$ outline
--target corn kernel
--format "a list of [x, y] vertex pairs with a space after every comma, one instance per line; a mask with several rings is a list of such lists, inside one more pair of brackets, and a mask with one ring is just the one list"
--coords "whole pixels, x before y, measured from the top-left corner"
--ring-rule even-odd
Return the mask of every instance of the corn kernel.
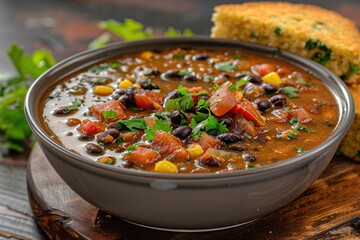
[[120, 88], [127, 88], [132, 86], [134, 84], [130, 81], [128, 80], [124, 80], [120, 82], [118, 86]]
[[153, 57], [154, 53], [150, 51], [145, 51], [141, 53], [140, 52], [140, 57], [144, 59], [149, 59]]
[[139, 84], [134, 84], [133, 87], [137, 88], [141, 88], [141, 85]]
[[100, 158], [97, 160], [97, 161], [101, 163], [112, 165], [116, 162], [116, 159], [113, 157], [109, 156], [105, 156]]
[[189, 154], [190, 154], [191, 158], [195, 158], [203, 154], [204, 152], [203, 148], [198, 144], [192, 144], [186, 149]]
[[156, 172], [169, 173], [177, 173], [178, 171], [178, 170], [177, 166], [169, 161], [165, 160], [160, 160], [162, 161], [157, 162], [154, 169]]
[[94, 88], [94, 92], [96, 95], [105, 96], [109, 95], [115, 90], [112, 87], [103, 85], [99, 85]]
[[262, 77], [263, 81], [266, 83], [276, 85], [278, 86], [282, 84], [282, 82], [279, 75], [275, 72], [271, 72]]
[[271, 136], [266, 136], [266, 139], [270, 141], [272, 139]]

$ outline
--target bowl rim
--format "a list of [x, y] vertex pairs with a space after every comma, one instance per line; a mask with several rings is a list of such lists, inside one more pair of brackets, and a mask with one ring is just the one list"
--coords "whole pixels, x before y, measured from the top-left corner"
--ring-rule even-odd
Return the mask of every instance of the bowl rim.
[[[157, 37], [149, 39], [124, 42], [123, 41], [111, 43], [105, 47], [98, 49], [87, 50], [73, 55], [61, 61], [42, 74], [30, 87], [25, 98], [25, 115], [28, 122], [34, 133], [47, 143], [46, 147], [50, 147], [54, 151], [58, 151], [68, 157], [61, 160], [66, 161], [71, 164], [87, 166], [87, 170], [99, 174], [115, 173], [130, 176], [145, 177], [159, 179], [175, 180], [212, 179], [242, 177], [252, 175], [256, 175], [279, 170], [285, 168], [304, 165], [312, 160], [311, 156], [324, 150], [335, 142], [342, 139], [350, 128], [355, 115], [355, 109], [352, 97], [348, 89], [343, 81], [323, 66], [311, 60], [289, 52], [278, 49], [251, 43], [226, 39], [212, 38], [205, 36], [195, 36], [191, 37], [173, 37], [169, 38], [161, 37]], [[43, 83], [45, 79], [60, 71], [62, 66], [73, 65], [80, 59], [96, 55], [104, 55], [112, 51], [141, 46], [137, 51], [143, 50], [152, 46], [156, 45], [161, 48], [189, 45], [196, 47], [207, 48], [206, 44], [211, 45], [216, 45], [220, 48], [224, 49], [234, 47], [238, 47], [246, 51], [253, 52], [267, 56], [270, 55], [278, 56], [282, 60], [290, 60], [291, 64], [301, 68], [313, 75], [314, 72], [330, 79], [332, 83], [336, 84], [339, 90], [338, 92], [329, 88], [328, 84], [324, 84], [332, 94], [339, 107], [339, 119], [332, 135], [322, 143], [300, 155], [284, 160], [257, 168], [247, 169], [232, 172], [214, 173], [189, 173], [173, 174], [144, 171], [111, 166], [94, 161], [73, 152], [69, 150], [57, 143], [48, 136], [42, 128], [37, 120], [36, 113], [33, 109], [31, 100], [35, 90], [38, 85]], [[100, 59], [97, 63], [105, 61], [112, 58], [108, 56]], [[343, 94], [345, 98], [338, 99], [338, 94]], [[84, 63], [75, 67], [85, 68]], [[79, 162], [69, 160], [69, 158], [75, 159]], [[70, 74], [64, 73], [62, 78]]]

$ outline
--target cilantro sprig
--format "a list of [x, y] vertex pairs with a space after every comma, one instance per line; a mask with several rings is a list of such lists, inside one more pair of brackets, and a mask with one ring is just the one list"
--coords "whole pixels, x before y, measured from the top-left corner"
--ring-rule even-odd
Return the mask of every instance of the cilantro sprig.
[[161, 131], [170, 132], [173, 130], [170, 119], [166, 120], [165, 122], [159, 119], [156, 119], [155, 125], [150, 127], [147, 129], [145, 129], [146, 137], [149, 141], [154, 140], [153, 139], [155, 132], [161, 130]]
[[138, 133], [138, 130], [143, 130], [147, 129], [147, 126], [145, 122], [144, 118], [138, 118], [134, 119], [130, 119], [126, 120], [120, 119], [122, 120], [118, 120], [116, 124], [120, 127], [121, 127], [125, 126], [127, 128], [131, 131], [137, 133]]
[[178, 90], [177, 90], [180, 97], [173, 99], [168, 100], [166, 104], [165, 105], [165, 110], [167, 111], [171, 111], [175, 110], [184, 111], [191, 109], [194, 105], [194, 101], [191, 93], [187, 90], [182, 87], [182, 85], [179, 85]]

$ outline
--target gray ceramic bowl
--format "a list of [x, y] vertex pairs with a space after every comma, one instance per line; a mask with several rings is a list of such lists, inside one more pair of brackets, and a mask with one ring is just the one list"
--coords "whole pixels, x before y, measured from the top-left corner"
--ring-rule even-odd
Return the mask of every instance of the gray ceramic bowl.
[[[41, 148], [56, 171], [69, 186], [83, 198], [92, 204], [121, 218], [139, 224], [164, 229], [197, 231], [198, 230], [224, 228], [241, 224], [256, 219], [276, 210], [293, 200], [303, 192], [318, 178], [330, 161], [351, 124], [354, 116], [354, 106], [352, 98], [345, 85], [333, 74], [321, 66], [311, 61], [289, 53], [262, 46], [226, 40], [203, 38], [166, 38], [141, 41], [115, 43], [103, 49], [83, 52], [67, 59], [59, 63], [44, 74], [33, 84], [26, 97], [25, 111], [27, 119]], [[40, 99], [48, 87], [71, 73], [94, 64], [127, 52], [152, 49], [160, 47], [174, 47], [239, 48], [268, 55], [272, 55], [292, 63], [316, 76], [327, 86], [334, 96], [339, 106], [340, 119], [332, 136], [321, 145], [299, 156], [267, 166], [241, 171], [218, 174], [168, 174], [149, 172], [142, 172], [105, 165], [75, 154], [59, 145], [51, 139], [41, 127], [37, 114]]]

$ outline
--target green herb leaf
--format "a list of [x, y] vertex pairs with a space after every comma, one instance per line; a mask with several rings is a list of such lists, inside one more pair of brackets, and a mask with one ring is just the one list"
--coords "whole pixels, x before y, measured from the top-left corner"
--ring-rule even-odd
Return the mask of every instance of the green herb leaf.
[[284, 93], [290, 96], [290, 98], [294, 98], [298, 97], [298, 94], [296, 92], [299, 90], [297, 89], [296, 88], [287, 86], [288, 87], [283, 87], [282, 90]]
[[237, 68], [233, 63], [232, 59], [231, 61], [219, 62], [214, 65], [215, 69], [219, 70], [217, 71], [228, 72], [232, 72], [236, 70]]
[[247, 84], [251, 79], [252, 78], [248, 75], [247, 75], [243, 77], [237, 82], [236, 83], [235, 85], [237, 89], [238, 89]]
[[303, 148], [299, 147], [294, 148], [296, 149], [299, 154], [301, 154], [305, 152], [306, 152]]
[[274, 32], [277, 36], [281, 36], [283, 34], [283, 30], [279, 27], [276, 27], [275, 31], [274, 29]]
[[185, 55], [175, 55], [171, 58], [181, 60], [185, 59]]
[[136, 150], [136, 146], [132, 145], [131, 145], [126, 148], [128, 151], [132, 151]]
[[287, 134], [287, 137], [290, 139], [294, 139], [298, 136], [295, 134]]
[[147, 129], [146, 122], [145, 124], [144, 118], [139, 118], [135, 119], [123, 120], [118, 120], [116, 124], [119, 126], [121, 126], [125, 125], [129, 130], [133, 132], [137, 133], [139, 132], [135, 129], [139, 129], [143, 130]]
[[154, 140], [153, 139], [155, 132], [160, 130], [166, 132], [170, 132], [173, 130], [170, 119], [167, 121], [165, 121], [165, 122], [159, 119], [156, 119], [155, 125], [147, 129], [145, 129], [146, 137], [149, 141]]
[[331, 59], [331, 55], [332, 53], [331, 49], [327, 47], [324, 43], [319, 40], [316, 40], [310, 39], [306, 42], [305, 49], [310, 50], [318, 49], [316, 50], [319, 50], [315, 52], [311, 58], [313, 60], [323, 65], [328, 61]]
[[346, 80], [353, 74], [355, 74], [360, 73], [360, 67], [351, 63], [350, 62], [349, 69], [345, 74], [341, 76], [341, 79], [345, 81]]
[[214, 78], [214, 76], [208, 74], [204, 74], [203, 76], [203, 80], [206, 82], [207, 81], [215, 79]]
[[89, 49], [96, 49], [106, 46], [109, 41], [110, 41], [111, 37], [112, 36], [108, 33], [104, 33], [102, 34], [98, 37], [94, 39], [94, 40], [90, 42], [89, 47]]
[[286, 107], [282, 109], [287, 113], [290, 113], [290, 111], [289, 107]]
[[236, 91], [237, 89], [235, 85], [231, 84], [228, 88], [231, 93], [232, 91], [232, 93]]
[[177, 75], [178, 73], [178, 75], [183, 77], [184, 76], [192, 75], [190, 74], [192, 73], [186, 70], [181, 70], [179, 71], [178, 71]]
[[189, 91], [185, 89], [180, 85], [179, 85], [178, 89], [178, 93], [183, 96], [177, 98], [168, 100], [165, 106], [165, 110], [168, 111], [172, 111], [176, 109], [181, 111], [185, 111], [191, 109], [194, 105], [194, 101], [192, 97], [192, 95]]
[[232, 57], [232, 58], [237, 59], [245, 59], [248, 57], [246, 56], [233, 54]]
[[101, 112], [103, 114], [104, 118], [108, 119], [112, 119], [116, 118], [117, 114], [117, 112], [115, 111], [110, 110], [108, 111], [105, 110]]
[[184, 29], [183, 33], [182, 31], [182, 34], [180, 30], [176, 30], [175, 28], [171, 27], [170, 26], [164, 34], [164, 36], [169, 37], [186, 36], [192, 36], [193, 34], [193, 32], [189, 29]]
[[104, 21], [100, 22], [100, 25], [99, 25], [101, 29], [106, 30], [110, 32], [124, 40], [136, 40], [149, 38], [153, 37], [153, 32], [151, 28], [144, 28], [143, 24], [132, 19], [127, 18], [123, 23], [113, 20]]
[[292, 117], [289, 121], [290, 124], [293, 125], [298, 123], [298, 119], [296, 117]]
[[68, 111], [72, 111], [76, 110], [80, 107], [82, 103], [80, 99], [76, 98], [75, 98], [74, 102], [69, 106], [68, 105], [65, 109]]

